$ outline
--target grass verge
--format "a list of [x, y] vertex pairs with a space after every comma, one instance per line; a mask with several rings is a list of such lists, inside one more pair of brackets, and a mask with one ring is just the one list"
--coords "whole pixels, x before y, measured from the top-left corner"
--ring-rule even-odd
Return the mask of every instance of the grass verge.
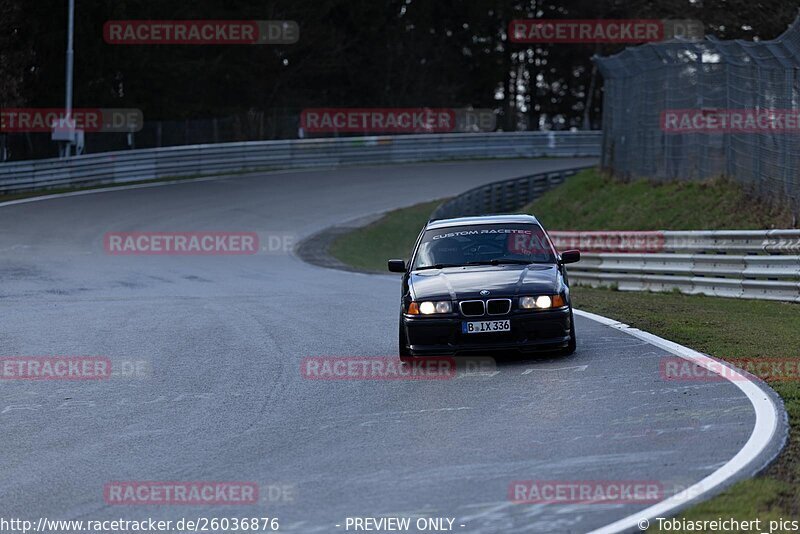
[[577, 174], [561, 186], [546, 193], [520, 211], [535, 214], [547, 229], [570, 230], [698, 230], [791, 228], [796, 224], [788, 207], [776, 207], [757, 200], [737, 183], [721, 179], [698, 181], [654, 183], [644, 180], [623, 182], [602, 175], [592, 168]]
[[[791, 228], [795, 223], [788, 210], [774, 208], [756, 201], [736, 184], [721, 180], [698, 183], [653, 184], [645, 181], [624, 184], [589, 170], [577, 175], [522, 210], [534, 214], [550, 229], [674, 230]], [[572, 291], [576, 308], [600, 314], [725, 360], [768, 358], [800, 359], [800, 308], [797, 304], [684, 295], [676, 293], [639, 293], [577, 287]], [[734, 517], [740, 520], [794, 518], [800, 515], [800, 384], [796, 381], [768, 381], [785, 401], [791, 427], [789, 443], [776, 462], [761, 476], [737, 483], [719, 496], [691, 508], [679, 516], [692, 520]], [[417, 235], [439, 202], [430, 202], [388, 213], [375, 223], [339, 237], [332, 246], [331, 253], [343, 261], [363, 270], [384, 271], [387, 258], [407, 258]]]
[[[777, 208], [755, 200], [736, 183], [720, 180], [655, 184], [647, 181], [621, 182], [604, 176], [592, 169], [579, 173], [557, 188], [548, 192], [519, 211], [535, 214], [547, 229], [570, 230], [671, 230], [792, 228], [795, 223], [788, 208]], [[387, 258], [408, 258], [419, 231], [441, 201], [433, 201], [389, 212], [378, 221], [337, 238], [331, 246], [331, 253], [343, 262], [365, 271], [385, 271]]]
[[331, 245], [330, 252], [333, 256], [348, 264], [361, 270], [381, 272], [386, 271], [386, 260], [393, 258], [407, 258], [419, 233], [440, 201], [433, 201], [389, 212], [376, 222], [339, 237]]

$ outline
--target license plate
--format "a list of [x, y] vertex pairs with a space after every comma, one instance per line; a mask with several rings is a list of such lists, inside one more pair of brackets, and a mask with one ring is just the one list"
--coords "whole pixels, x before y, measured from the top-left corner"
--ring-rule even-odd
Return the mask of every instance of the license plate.
[[486, 321], [462, 322], [462, 333], [467, 334], [483, 333], [506, 332], [512, 331], [511, 330], [510, 320], [500, 320], [496, 321]]

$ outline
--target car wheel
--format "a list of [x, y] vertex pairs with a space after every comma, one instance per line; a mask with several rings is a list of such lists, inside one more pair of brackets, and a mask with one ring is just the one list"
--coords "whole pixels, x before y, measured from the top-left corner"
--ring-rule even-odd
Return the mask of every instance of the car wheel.
[[565, 348], [560, 351], [560, 354], [565, 356], [573, 354], [576, 350], [576, 333], [573, 315], [570, 309], [570, 340], [568, 344]]

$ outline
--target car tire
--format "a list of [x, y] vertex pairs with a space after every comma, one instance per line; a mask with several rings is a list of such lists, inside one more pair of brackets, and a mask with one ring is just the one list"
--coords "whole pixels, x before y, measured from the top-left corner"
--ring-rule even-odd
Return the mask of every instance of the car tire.
[[570, 310], [570, 340], [567, 346], [559, 352], [561, 355], [566, 356], [573, 354], [576, 350], [576, 332], [572, 310]]

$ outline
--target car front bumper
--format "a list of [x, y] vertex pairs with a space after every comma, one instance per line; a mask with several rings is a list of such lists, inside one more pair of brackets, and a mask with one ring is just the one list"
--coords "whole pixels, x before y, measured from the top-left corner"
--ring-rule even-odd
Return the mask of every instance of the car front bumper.
[[[446, 317], [415, 316], [403, 315], [402, 324], [410, 350], [413, 355], [431, 355], [473, 353], [500, 350], [515, 350], [524, 351], [551, 350], [566, 347], [570, 341], [571, 329], [571, 315], [569, 306], [554, 310], [526, 312], [516, 311], [504, 316], [487, 316], [466, 318], [458, 316]], [[478, 320], [511, 320], [511, 332], [462, 334], [462, 322]]]

